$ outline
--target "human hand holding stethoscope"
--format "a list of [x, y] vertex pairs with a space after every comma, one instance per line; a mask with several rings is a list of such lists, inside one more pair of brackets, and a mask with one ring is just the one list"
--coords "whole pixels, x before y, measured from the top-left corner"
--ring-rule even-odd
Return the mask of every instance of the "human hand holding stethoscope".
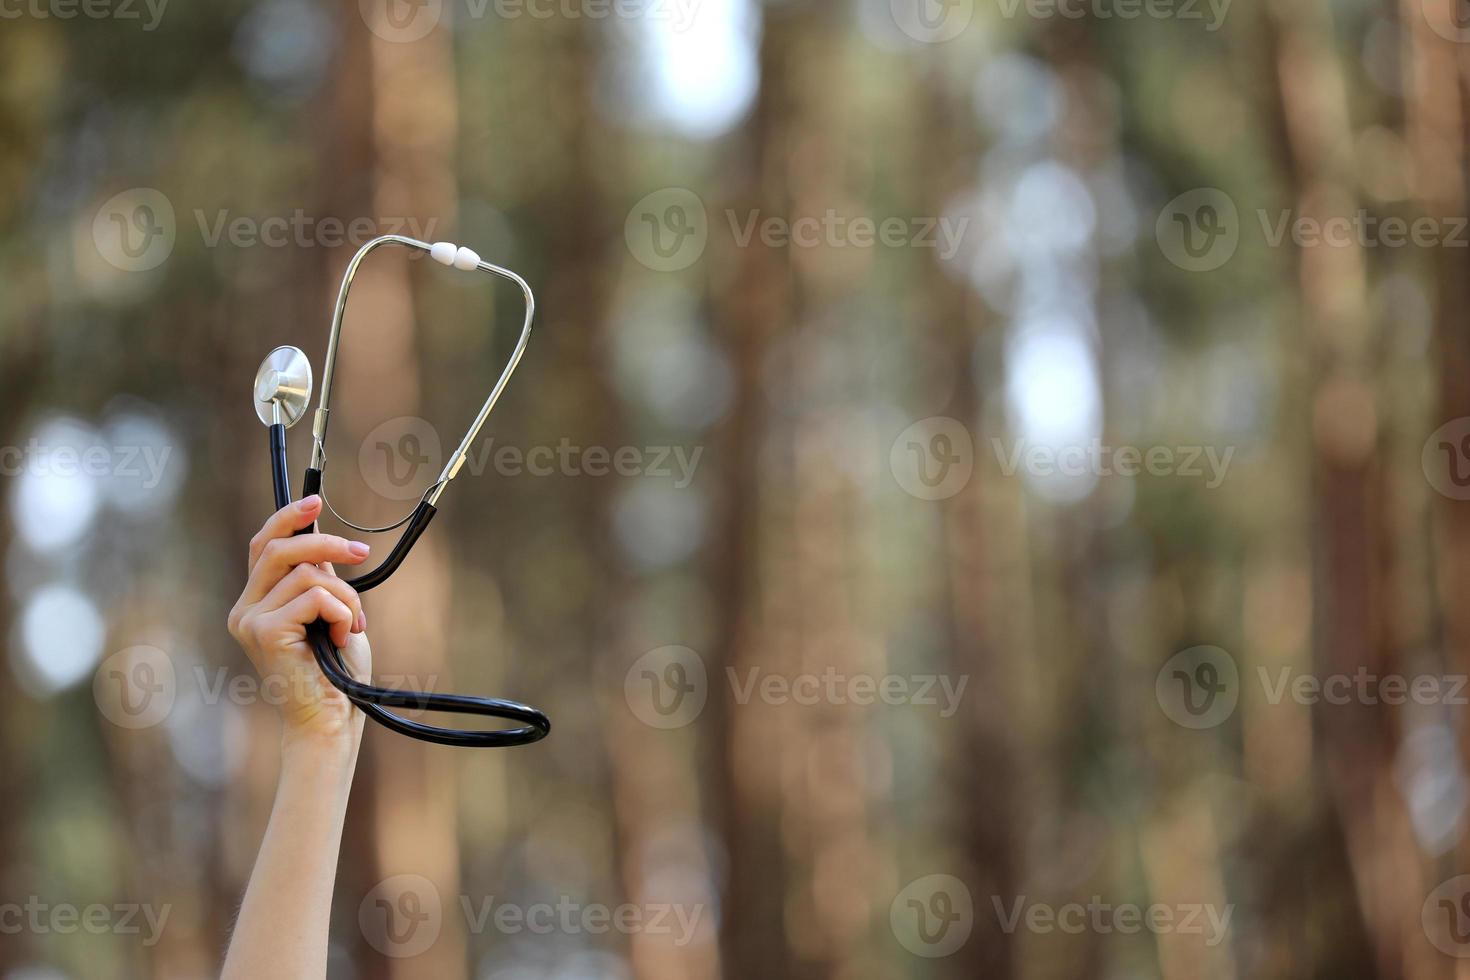
[[329, 639], [340, 651], [350, 674], [361, 682], [371, 677], [371, 653], [366, 634], [366, 618], [359, 594], [334, 572], [332, 562], [359, 565], [370, 554], [368, 545], [327, 534], [297, 532], [311, 528], [323, 509], [320, 496], [310, 496], [274, 512], [250, 542], [246, 585], [228, 618], [228, 629], [245, 651], [261, 679], [263, 689], [272, 692], [282, 712], [286, 739], [335, 740], [359, 736], [364, 717], [315, 665], [307, 628], [319, 619], [329, 626]]

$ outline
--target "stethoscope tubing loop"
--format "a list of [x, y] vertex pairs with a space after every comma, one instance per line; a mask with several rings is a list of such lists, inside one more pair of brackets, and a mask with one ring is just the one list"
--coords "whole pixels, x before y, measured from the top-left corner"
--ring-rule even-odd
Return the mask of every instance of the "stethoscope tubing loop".
[[[550, 720], [544, 713], [530, 706], [507, 700], [474, 696], [390, 689], [362, 682], [350, 676], [339, 652], [330, 640], [329, 627], [322, 619], [307, 626], [307, 635], [317, 663], [329, 682], [380, 725], [417, 739], [441, 744], [476, 747], [507, 747], [535, 743], [550, 733]], [[359, 592], [367, 591], [386, 580], [404, 559], [437, 510], [423, 501], [389, 556], [376, 569], [346, 582]], [[388, 708], [398, 708], [496, 718], [523, 723], [521, 728], [482, 731], [445, 728], [426, 724], [396, 715]], [[277, 422], [270, 427], [270, 445], [275, 503], [277, 511], [292, 503], [287, 474], [285, 426]], [[318, 491], [320, 474], [309, 468], [304, 483], [304, 496]], [[295, 533], [312, 533], [314, 525]]]

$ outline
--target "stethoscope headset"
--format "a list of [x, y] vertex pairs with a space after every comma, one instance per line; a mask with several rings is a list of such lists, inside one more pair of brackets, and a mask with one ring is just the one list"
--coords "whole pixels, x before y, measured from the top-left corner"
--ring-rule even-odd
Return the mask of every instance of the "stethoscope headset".
[[[437, 512], [437, 502], [463, 465], [469, 450], [524, 354], [531, 332], [535, 302], [530, 286], [516, 273], [483, 261], [472, 250], [445, 242], [432, 244], [397, 235], [385, 235], [369, 241], [358, 250], [346, 269], [334, 309], [318, 406], [313, 419], [311, 460], [303, 480], [303, 495], [320, 494], [328, 509], [346, 525], [369, 534], [405, 528], [387, 557], [375, 568], [346, 582], [360, 594], [380, 585], [399, 567]], [[386, 527], [364, 527], [343, 519], [329, 503], [324, 486], [325, 444], [335, 363], [349, 291], [362, 262], [375, 249], [389, 243], [423, 251], [440, 263], [460, 270], [487, 272], [515, 282], [524, 294], [525, 316], [519, 339], [494, 387], [452, 457], [409, 515]], [[495, 698], [390, 689], [355, 680], [349, 673], [323, 619], [307, 627], [307, 638], [319, 667], [328, 680], [374, 721], [400, 734], [439, 744], [479, 747], [502, 747], [528, 744], [544, 738], [550, 730], [549, 718], [535, 707]], [[282, 346], [269, 353], [256, 374], [254, 394], [256, 414], [268, 427], [276, 509], [291, 503], [285, 431], [304, 416], [312, 391], [312, 370], [304, 353], [296, 347]], [[426, 725], [394, 713], [393, 708], [492, 717], [521, 723], [521, 727], [497, 730], [463, 730]], [[310, 533], [314, 525], [296, 533]]]

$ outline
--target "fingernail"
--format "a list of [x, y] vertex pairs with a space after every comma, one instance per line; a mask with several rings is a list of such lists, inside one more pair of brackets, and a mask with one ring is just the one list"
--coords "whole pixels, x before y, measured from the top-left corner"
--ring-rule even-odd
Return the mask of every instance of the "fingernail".
[[365, 631], [367, 626], [366, 616], [365, 611], [359, 611], [360, 631]]
[[302, 512], [309, 512], [317, 509], [320, 505], [321, 499], [319, 495], [314, 494], [303, 498], [297, 504], [298, 509]]
[[365, 618], [363, 613], [359, 611], [355, 619], [353, 627], [353, 632], [362, 633], [365, 629]]
[[354, 541], [348, 544], [348, 550], [354, 557], [361, 558], [368, 556], [370, 549], [369, 544]]

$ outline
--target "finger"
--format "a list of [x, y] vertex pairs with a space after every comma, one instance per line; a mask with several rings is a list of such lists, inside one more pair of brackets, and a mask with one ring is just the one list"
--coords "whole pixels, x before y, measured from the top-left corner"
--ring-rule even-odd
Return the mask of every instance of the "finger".
[[324, 588], [347, 606], [353, 613], [352, 632], [362, 632], [367, 624], [359, 595], [347, 582], [322, 570], [319, 566], [301, 563], [284, 576], [258, 604], [261, 612], [269, 612], [284, 607], [300, 595], [312, 588], [319, 587]]
[[314, 494], [286, 506], [271, 515], [250, 542], [249, 548], [248, 571], [253, 571], [267, 543], [272, 540], [289, 537], [297, 530], [310, 526], [319, 516], [322, 505], [321, 497]]
[[248, 603], [258, 602], [294, 567], [301, 564], [317, 564], [323, 562], [362, 563], [370, 550], [367, 544], [348, 540], [334, 535], [314, 533], [273, 539], [266, 543], [242, 594]]
[[285, 623], [300, 626], [304, 632], [305, 627], [320, 618], [329, 624], [331, 640], [338, 649], [347, 645], [353, 615], [350, 609], [335, 596], [322, 587], [313, 587], [273, 613], [267, 615], [271, 618], [280, 617]]

